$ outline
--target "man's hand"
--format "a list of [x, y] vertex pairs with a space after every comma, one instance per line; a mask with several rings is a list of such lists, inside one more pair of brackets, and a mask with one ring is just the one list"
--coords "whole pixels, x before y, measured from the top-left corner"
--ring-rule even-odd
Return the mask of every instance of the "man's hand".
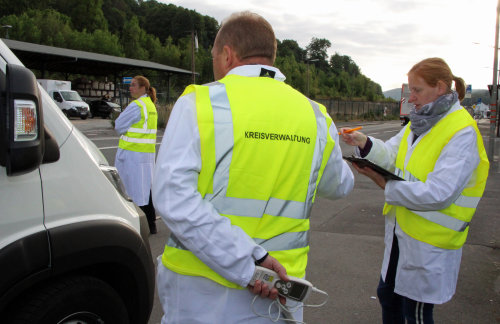
[[[278, 295], [278, 290], [273, 287], [269, 287], [267, 284], [263, 283], [259, 280], [257, 280], [254, 286], [248, 286], [250, 291], [255, 294], [259, 295], [263, 298], [268, 298], [273, 300], [279, 297], [280, 302], [284, 305], [286, 303], [286, 299], [283, 297]], [[287, 275], [286, 270], [276, 259], [269, 255], [268, 255], [260, 265], [261, 266], [267, 268], [276, 272], [282, 280], [288, 281], [289, 279]]]

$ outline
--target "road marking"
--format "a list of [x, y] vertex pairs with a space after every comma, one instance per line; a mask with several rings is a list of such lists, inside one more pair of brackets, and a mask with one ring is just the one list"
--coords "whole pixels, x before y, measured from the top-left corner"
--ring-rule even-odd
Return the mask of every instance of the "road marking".
[[[113, 140], [121, 138], [119, 136], [117, 137], [108, 137], [92, 138], [88, 138], [92, 141], [107, 140]], [[163, 135], [161, 135], [156, 137], [158, 138], [156, 139], [163, 138]]]
[[88, 138], [91, 139], [92, 141], [107, 140], [112, 140], [119, 139], [119, 137], [103, 137], [99, 138]]
[[[112, 149], [116, 149], [119, 147], [117, 146], [110, 146], [108, 147], [97, 147], [101, 150]], [[156, 143], [156, 146], [161, 145], [161, 143]]]

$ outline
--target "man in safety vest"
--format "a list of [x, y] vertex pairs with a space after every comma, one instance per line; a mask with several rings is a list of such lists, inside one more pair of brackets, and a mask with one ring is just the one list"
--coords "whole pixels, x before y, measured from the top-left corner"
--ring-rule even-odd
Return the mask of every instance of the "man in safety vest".
[[[352, 189], [354, 180], [350, 168], [342, 159], [337, 130], [325, 107], [309, 99], [283, 82], [286, 77], [273, 65], [276, 54], [276, 39], [271, 25], [261, 16], [248, 12], [234, 14], [224, 21], [217, 35], [212, 52], [215, 83], [188, 86], [174, 106], [157, 159], [153, 187], [153, 200], [157, 210], [172, 232], [162, 256], [158, 257], [158, 292], [165, 312], [161, 323], [268, 323], [269, 319], [261, 318], [251, 310], [267, 315], [270, 303], [277, 298], [277, 290], [259, 282], [245, 290], [254, 273], [256, 264], [276, 271], [282, 279], [305, 276], [309, 246], [309, 217], [315, 197], [322, 196], [333, 199], [346, 196]], [[295, 320], [302, 320], [302, 311], [295, 313]], [[251, 304], [256, 294], [266, 298], [258, 298]]]

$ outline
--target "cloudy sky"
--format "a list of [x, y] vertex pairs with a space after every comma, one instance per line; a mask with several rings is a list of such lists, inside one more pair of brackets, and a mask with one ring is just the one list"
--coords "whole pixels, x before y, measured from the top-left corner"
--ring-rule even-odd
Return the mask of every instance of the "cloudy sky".
[[336, 53], [350, 56], [360, 68], [363, 74], [382, 86], [383, 91], [400, 87], [407, 79], [406, 73], [417, 62], [428, 57], [441, 57], [447, 61], [455, 75], [463, 78], [467, 84], [471, 84], [473, 89], [486, 89], [488, 84], [492, 83], [493, 71], [496, 13], [497, 0], [310, 0], [306, 1], [286, 0], [265, 1], [261, 0], [161, 0], [161, 2], [175, 4], [215, 18], [219, 23], [233, 12], [247, 10], [260, 14], [271, 23], [279, 40], [289, 39], [296, 40], [301, 48], [305, 49], [313, 37], [328, 39], [332, 44], [328, 55]]

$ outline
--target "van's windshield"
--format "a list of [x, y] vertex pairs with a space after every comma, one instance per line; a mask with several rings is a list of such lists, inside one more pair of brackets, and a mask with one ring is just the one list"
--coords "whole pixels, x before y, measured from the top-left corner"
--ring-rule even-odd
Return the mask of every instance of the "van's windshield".
[[60, 91], [65, 101], [82, 101], [82, 100], [79, 94], [75, 91]]

